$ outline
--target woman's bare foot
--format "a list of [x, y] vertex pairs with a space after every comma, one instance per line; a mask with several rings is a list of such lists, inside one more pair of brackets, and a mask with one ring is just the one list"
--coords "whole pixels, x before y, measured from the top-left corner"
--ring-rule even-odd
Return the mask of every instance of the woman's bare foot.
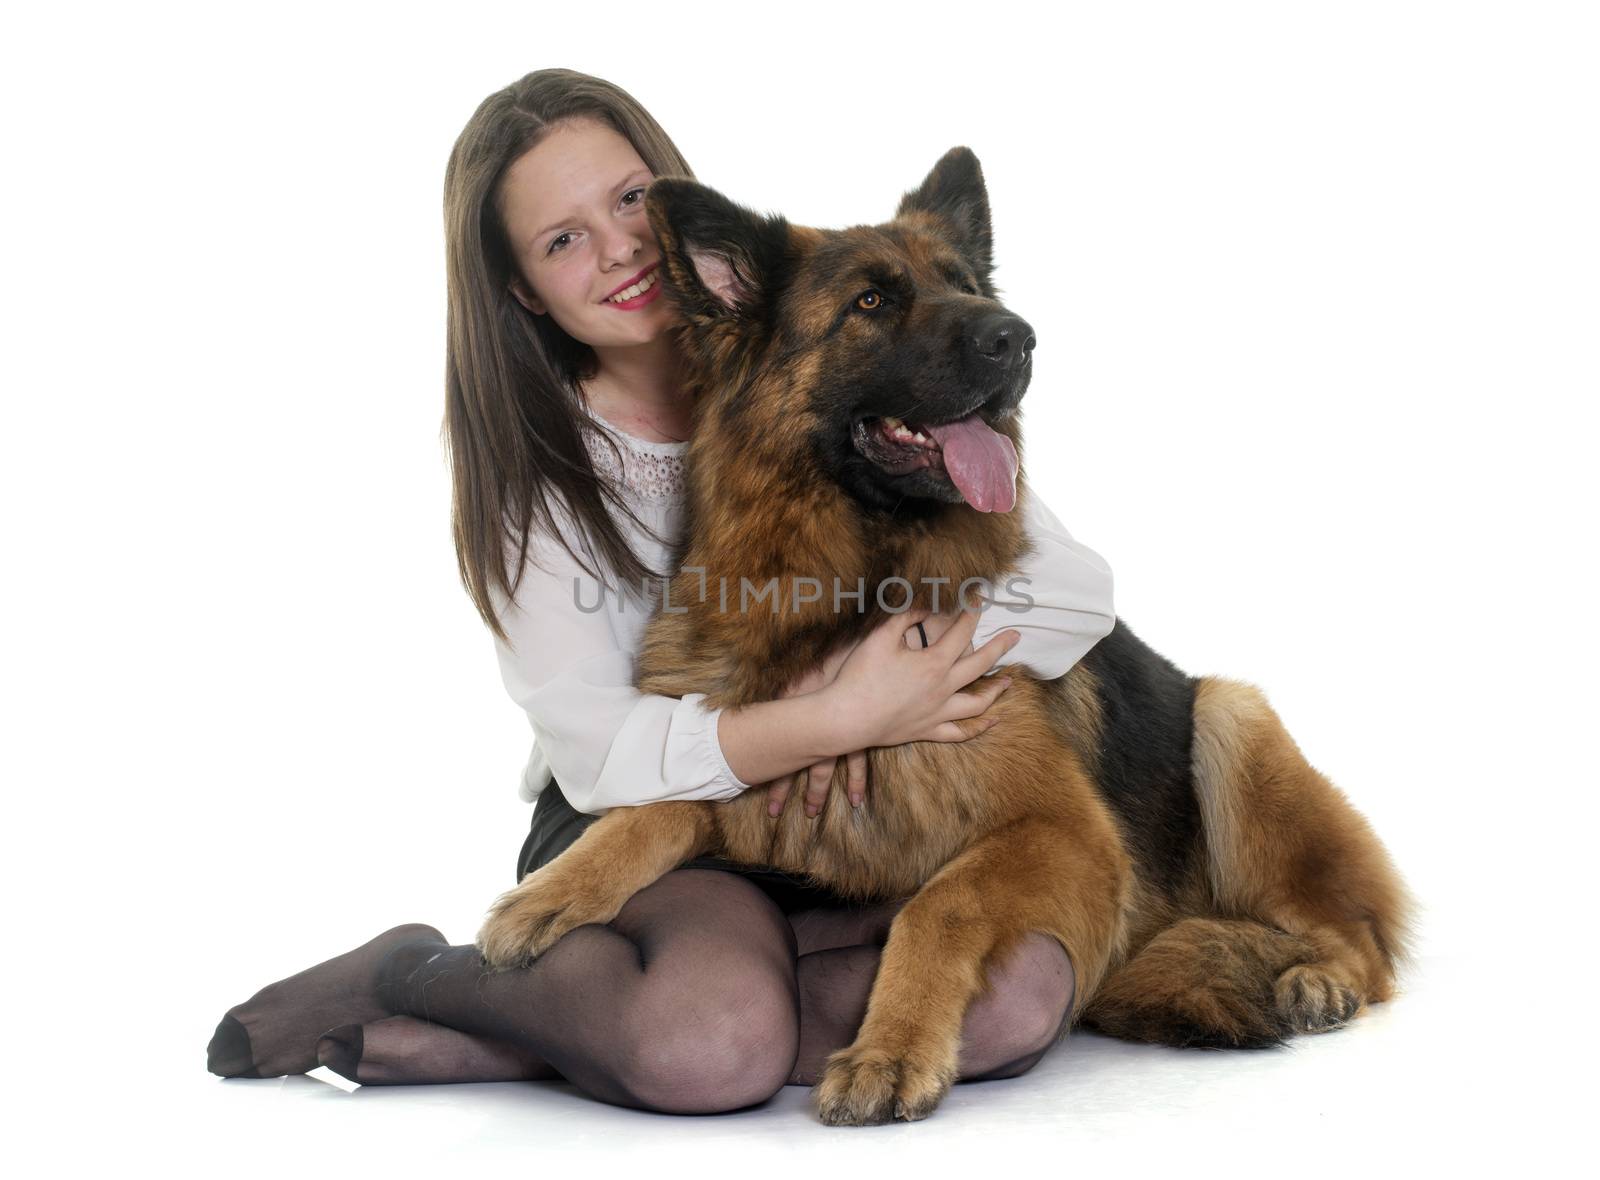
[[246, 1002], [230, 1009], [218, 1026], [208, 1048], [208, 1070], [223, 1077], [271, 1077], [308, 1071], [317, 1067], [317, 1042], [324, 1033], [336, 1027], [377, 1021], [392, 1014], [378, 994], [389, 958], [415, 960], [416, 954], [434, 945], [441, 950], [447, 945], [443, 935], [431, 925], [409, 924], [393, 928], [358, 948], [265, 987]]
[[423, 1084], [525, 1080], [558, 1080], [561, 1075], [534, 1053], [402, 1014], [362, 1025], [353, 1024], [330, 1030], [317, 1043], [317, 1062], [349, 1080], [370, 1085]]

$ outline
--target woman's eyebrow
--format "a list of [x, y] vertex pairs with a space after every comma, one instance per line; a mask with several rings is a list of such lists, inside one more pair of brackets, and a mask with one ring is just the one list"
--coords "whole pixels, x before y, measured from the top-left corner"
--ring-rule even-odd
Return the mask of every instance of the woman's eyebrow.
[[[530, 247], [546, 234], [569, 223], [577, 218], [577, 213], [573, 212], [565, 215], [559, 220], [534, 234], [529, 240]], [[632, 181], [642, 175], [648, 176], [650, 172], [649, 168], [645, 167], [629, 173], [611, 189], [611, 195], [616, 196]]]

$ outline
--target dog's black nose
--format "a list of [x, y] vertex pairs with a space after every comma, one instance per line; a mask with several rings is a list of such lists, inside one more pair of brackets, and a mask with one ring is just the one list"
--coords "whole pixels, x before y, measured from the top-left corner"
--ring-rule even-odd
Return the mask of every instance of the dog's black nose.
[[977, 352], [987, 359], [1001, 365], [1009, 371], [1017, 368], [1026, 363], [1036, 341], [1033, 330], [1029, 324], [1018, 316], [1008, 313], [995, 313], [984, 317], [971, 327], [971, 341]]

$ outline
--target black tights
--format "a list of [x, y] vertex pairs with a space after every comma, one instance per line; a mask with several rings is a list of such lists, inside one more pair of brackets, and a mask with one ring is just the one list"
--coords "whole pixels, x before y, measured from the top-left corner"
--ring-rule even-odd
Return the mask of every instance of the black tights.
[[[227, 1077], [301, 1072], [319, 1062], [368, 1085], [561, 1077], [609, 1104], [676, 1113], [711, 1113], [761, 1103], [786, 1084], [814, 1084], [829, 1054], [853, 1042], [897, 905], [801, 911], [787, 917], [759, 887], [735, 873], [680, 868], [635, 895], [610, 924], [575, 928], [527, 969], [487, 971], [473, 946], [449, 946], [429, 927], [401, 927], [359, 949], [272, 986], [229, 1012], [212, 1043], [210, 1066]], [[962, 1081], [1017, 1076], [1033, 1066], [1063, 1031], [1071, 1005], [1074, 976], [1057, 940], [1032, 933], [1009, 959], [990, 968], [990, 988], [975, 1000], [965, 1017], [959, 1069]]]

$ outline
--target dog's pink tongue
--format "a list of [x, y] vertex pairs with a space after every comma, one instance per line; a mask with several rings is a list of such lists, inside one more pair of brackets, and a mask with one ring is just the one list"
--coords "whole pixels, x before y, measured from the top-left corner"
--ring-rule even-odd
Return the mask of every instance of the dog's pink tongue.
[[980, 512], [1010, 512], [1016, 502], [1015, 484], [1018, 462], [1015, 447], [1009, 438], [993, 430], [975, 413], [953, 423], [922, 428], [940, 444], [946, 471], [967, 502]]

